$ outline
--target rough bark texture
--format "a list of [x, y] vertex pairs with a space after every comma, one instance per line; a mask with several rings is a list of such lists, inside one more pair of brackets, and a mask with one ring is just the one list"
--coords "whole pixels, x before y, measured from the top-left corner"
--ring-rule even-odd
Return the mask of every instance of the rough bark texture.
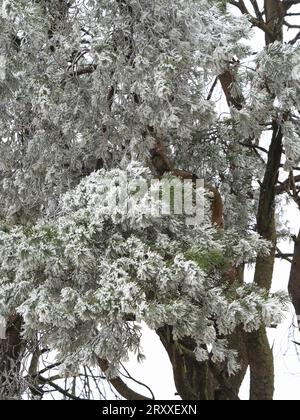
[[283, 37], [283, 21], [286, 11], [286, 10], [281, 0], [265, 0], [265, 7], [266, 23], [273, 33], [266, 32], [266, 44], [268, 45], [276, 41], [282, 41]]
[[169, 356], [173, 370], [175, 385], [178, 393], [183, 400], [214, 400], [215, 391], [216, 385], [213, 377], [207, 362], [199, 363], [195, 358], [194, 351], [195, 347], [194, 343], [188, 338], [180, 342], [174, 341], [171, 327], [166, 326], [156, 331], [161, 340]]
[[269, 151], [267, 165], [264, 178], [261, 189], [257, 219], [257, 232], [265, 239], [272, 243], [272, 247], [271, 254], [267, 257], [258, 257], [255, 272], [255, 282], [261, 287], [270, 290], [272, 282], [276, 249], [276, 238], [275, 213], [275, 208], [276, 186], [278, 179], [280, 165], [283, 148], [282, 143], [283, 138], [281, 129], [275, 121], [273, 124], [273, 134]]
[[247, 344], [250, 369], [250, 400], [273, 400], [274, 388], [274, 365], [273, 354], [268, 339], [266, 329], [262, 326], [258, 331], [248, 334]]
[[14, 399], [19, 395], [20, 389], [20, 371], [23, 349], [23, 341], [21, 335], [22, 320], [20, 316], [14, 314], [10, 319], [6, 331], [6, 339], [0, 340], [0, 400], [9, 399]]
[[[276, 190], [275, 189], [277, 184], [282, 152], [282, 133], [280, 127], [274, 121], [273, 130], [273, 135], [269, 152], [267, 165], [263, 182], [261, 189], [258, 213], [257, 218], [257, 231], [263, 238], [268, 240], [272, 243], [272, 247], [270, 255], [266, 257], [258, 257], [255, 272], [255, 281], [257, 285], [269, 291], [272, 283], [276, 249], [275, 203]], [[274, 392], [274, 369], [273, 354], [267, 336], [266, 329], [262, 327], [259, 330], [248, 335], [248, 354], [250, 366], [250, 400], [272, 400]]]
[[[170, 361], [172, 365], [175, 385], [178, 393], [183, 400], [198, 400], [202, 401], [215, 400], [239, 400], [238, 393], [248, 365], [248, 363], [242, 365], [239, 373], [235, 376], [229, 378], [226, 372], [226, 367], [221, 365], [215, 365], [209, 361], [205, 362], [197, 362], [194, 351], [196, 346], [193, 340], [187, 337], [178, 341], [173, 340], [172, 327], [166, 326], [157, 330], [157, 333], [169, 356]], [[247, 359], [247, 355], [245, 341], [241, 339], [241, 331], [236, 331], [229, 340], [231, 346], [239, 352], [239, 357]]]
[[289, 291], [296, 313], [298, 317], [298, 324], [300, 329], [300, 230], [298, 235], [295, 239], [294, 256], [293, 258], [289, 282]]

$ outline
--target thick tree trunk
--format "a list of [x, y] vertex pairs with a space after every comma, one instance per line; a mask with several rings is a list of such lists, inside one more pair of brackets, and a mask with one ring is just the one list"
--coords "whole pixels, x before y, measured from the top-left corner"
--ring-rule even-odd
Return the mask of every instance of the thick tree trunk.
[[229, 348], [234, 350], [239, 354], [237, 359], [240, 367], [237, 374], [229, 377], [226, 371], [226, 366], [224, 366], [223, 371], [223, 375], [226, 379], [228, 386], [232, 392], [231, 397], [226, 390], [222, 392], [219, 388], [216, 399], [223, 400], [228, 400], [232, 399], [233, 395], [238, 396], [249, 365], [247, 346], [246, 338], [246, 334], [241, 326], [228, 338], [228, 344]]
[[261, 189], [257, 219], [257, 231], [261, 236], [272, 244], [272, 247], [270, 255], [266, 257], [258, 257], [255, 272], [255, 282], [261, 287], [270, 290], [272, 283], [276, 250], [276, 243], [277, 239], [275, 217], [275, 208], [276, 186], [277, 185], [283, 147], [282, 143], [283, 137], [281, 128], [275, 121], [273, 124], [273, 134], [269, 151], [267, 164], [264, 178]]
[[[277, 183], [282, 153], [282, 135], [281, 128], [274, 121], [273, 130], [273, 135], [269, 152], [266, 170], [261, 190], [257, 220], [257, 232], [265, 239], [271, 242], [272, 246], [270, 255], [266, 257], [258, 257], [256, 265], [255, 276], [255, 283], [259, 286], [269, 291], [272, 283], [275, 259], [276, 243], [275, 206], [275, 188]], [[274, 370], [273, 355], [268, 340], [265, 328], [262, 328], [258, 331], [248, 335], [248, 354], [250, 366], [250, 400], [272, 400], [274, 391]]]
[[215, 390], [215, 386], [214, 379], [207, 363], [199, 363], [194, 356], [194, 352], [195, 346], [192, 341], [187, 338], [184, 342], [180, 342], [174, 341], [171, 327], [166, 326], [156, 331], [161, 340], [169, 356], [173, 369], [175, 385], [178, 393], [183, 400], [214, 400]]
[[21, 317], [17, 315], [13, 315], [9, 320], [6, 330], [6, 339], [0, 339], [0, 400], [15, 399], [19, 399], [21, 390], [20, 384], [21, 385], [20, 371], [24, 347], [23, 346], [23, 341], [21, 335], [22, 321]]
[[283, 21], [285, 14], [286, 10], [281, 0], [265, 0], [264, 4], [265, 6], [266, 24], [271, 30], [273, 34], [266, 32], [266, 46], [276, 41], [282, 41], [283, 37]]
[[298, 325], [300, 329], [300, 230], [297, 238], [295, 238], [295, 242], [294, 255], [290, 274], [289, 285], [289, 291], [298, 319]]
[[229, 378], [226, 372], [226, 366], [215, 365], [210, 362], [198, 362], [195, 357], [195, 344], [193, 340], [187, 337], [179, 341], [174, 341], [172, 333], [172, 327], [166, 326], [156, 331], [161, 340], [169, 356], [172, 365], [175, 385], [178, 393], [183, 400], [239, 400], [238, 395], [240, 387], [245, 375], [248, 365], [245, 341], [241, 339], [243, 333], [239, 330], [229, 338], [230, 347], [237, 350], [239, 354], [239, 359], [246, 363], [241, 362], [241, 369], [237, 375]]
[[247, 341], [249, 362], [250, 366], [250, 400], [273, 400], [274, 388], [274, 366], [273, 353], [270, 346], [265, 328], [261, 327], [257, 332], [249, 333]]

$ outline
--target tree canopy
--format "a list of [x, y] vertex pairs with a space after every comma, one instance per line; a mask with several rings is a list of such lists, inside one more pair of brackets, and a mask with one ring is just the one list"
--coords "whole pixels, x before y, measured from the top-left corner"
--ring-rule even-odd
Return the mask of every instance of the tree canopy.
[[[7, 329], [0, 346], [0, 395], [4, 398], [19, 398], [29, 389], [29, 395], [42, 397], [47, 386], [74, 400], [79, 396], [63, 390], [43, 370], [39, 361], [44, 353], [55, 354], [54, 368], [59, 367], [58, 379], [76, 377], [82, 369], [99, 367], [120, 396], [127, 399], [144, 398], [128, 387], [119, 376], [119, 370], [131, 351], [140, 361], [144, 357], [140, 344], [142, 322], [158, 333], [172, 364], [176, 388], [182, 399], [238, 399], [238, 392], [248, 366], [251, 372], [251, 399], [272, 399], [274, 387], [272, 351], [267, 339], [266, 328], [280, 323], [288, 300], [286, 292], [270, 294], [275, 257], [285, 257], [278, 249], [278, 238], [291, 236], [277, 216], [288, 198], [300, 207], [298, 166], [300, 162], [300, 53], [299, 34], [287, 39], [284, 27], [299, 28], [288, 21], [290, 12], [297, 1], [264, 0], [264, 9], [257, 1], [147, 0], [13, 0], [2, 1], [0, 11], [0, 198], [0, 319]], [[161, 215], [153, 211], [153, 195], [159, 208], [160, 194], [136, 186], [149, 185], [155, 180], [170, 183], [190, 178], [191, 194], [202, 194], [205, 215], [200, 223], [190, 227], [181, 214]], [[299, 239], [295, 239], [290, 285], [290, 292], [296, 311], [300, 316]], [[248, 264], [255, 264], [254, 282], [247, 284], [244, 280], [244, 271]], [[252, 45], [257, 29], [265, 34], [265, 45]], [[196, 188], [196, 179], [204, 179], [203, 188]], [[22, 372], [29, 354], [30, 360], [26, 375]]]

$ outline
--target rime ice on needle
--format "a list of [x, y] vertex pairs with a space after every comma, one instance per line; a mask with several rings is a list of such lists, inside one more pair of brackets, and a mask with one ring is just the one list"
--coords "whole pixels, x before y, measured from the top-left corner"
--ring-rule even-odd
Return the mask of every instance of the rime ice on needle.
[[[291, 164], [299, 163], [299, 117], [287, 122], [283, 117], [288, 109], [300, 110], [299, 82], [294, 78], [287, 82], [281, 75], [288, 72], [300, 53], [297, 45], [273, 45], [255, 57], [242, 41], [252, 29], [247, 19], [222, 13], [215, 3], [207, 0], [128, 0], [130, 7], [119, 8], [117, 2], [106, 0], [79, 2], [67, 14], [55, 2], [30, 2], [13, 0], [1, 13], [0, 55], [5, 51], [5, 78], [0, 64], [1, 124], [0, 163], [1, 228], [0, 233], [0, 315], [6, 318], [15, 310], [24, 317], [24, 336], [30, 341], [39, 332], [45, 345], [57, 351], [67, 367], [95, 362], [95, 355], [108, 359], [115, 368], [132, 350], [140, 354], [140, 323], [144, 320], [151, 329], [170, 324], [175, 338], [192, 337], [197, 345], [195, 353], [199, 360], [227, 361], [230, 374], [237, 369], [234, 355], [220, 335], [228, 336], [239, 324], [248, 331], [279, 321], [283, 295], [268, 295], [254, 286], [244, 285], [233, 293], [222, 281], [230, 263], [237, 265], [254, 261], [257, 254], [263, 255], [269, 251], [269, 245], [252, 232], [257, 204], [257, 191], [253, 191], [254, 181], [261, 178], [263, 164], [240, 142], [259, 135], [274, 116], [283, 123], [286, 150]], [[222, 180], [222, 193], [225, 203], [226, 230], [220, 232], [208, 223], [189, 229], [180, 217], [155, 218], [146, 213], [147, 194], [130, 214], [118, 205], [108, 213], [103, 196], [103, 179], [107, 176], [112, 181], [129, 172], [133, 181], [151, 176], [144, 167], [148, 161], [154, 134], [162, 137], [176, 164], [213, 182]], [[220, 115], [216, 112], [214, 97], [208, 100], [211, 86], [217, 76], [229, 69], [234, 76], [233, 95], [244, 98], [243, 109]], [[211, 354], [203, 350], [204, 345], [210, 345]], [[49, 15], [53, 23], [49, 32]]]

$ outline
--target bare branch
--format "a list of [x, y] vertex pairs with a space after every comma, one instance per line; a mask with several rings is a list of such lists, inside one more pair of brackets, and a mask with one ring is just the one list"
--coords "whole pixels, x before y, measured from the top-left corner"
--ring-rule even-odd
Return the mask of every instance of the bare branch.
[[285, 260], [292, 264], [292, 262], [293, 254], [289, 253], [284, 253], [278, 248], [275, 250], [277, 251], [276, 258]]
[[275, 40], [276, 37], [274, 31], [262, 20], [256, 17], [252, 16], [245, 5], [244, 1], [242, 0], [237, 1], [233, 0], [230, 0], [230, 4], [231, 4], [238, 8], [241, 12], [243, 14], [247, 16], [252, 24], [265, 32], [271, 38]]
[[[151, 400], [151, 398], [149, 398], [141, 394], [140, 394], [129, 388], [127, 384], [119, 377], [114, 377], [116, 378], [108, 378], [108, 380], [111, 384], [122, 397], [127, 400]], [[108, 371], [109, 367], [109, 362], [106, 360], [97, 357], [98, 363], [102, 371], [105, 373]]]
[[208, 101], [211, 100], [212, 96], [217, 85], [219, 80], [218, 76], [216, 79], [215, 77], [214, 83], [213, 83], [207, 98]]
[[131, 380], [137, 384], [142, 386], [146, 388], [150, 393], [152, 397], [153, 400], [155, 400], [155, 397], [153, 392], [150, 387], [146, 385], [146, 384], [139, 381], [132, 377], [129, 372], [122, 363], [122, 368], [123, 368], [126, 374], [127, 375], [122, 374], [124, 377]]
[[[276, 188], [276, 194], [279, 195], [283, 194], [292, 190], [291, 180], [290, 176], [288, 179], [283, 182], [280, 182], [280, 186], [279, 184]], [[300, 175], [294, 177], [294, 182], [296, 183], [300, 182]]]
[[300, 38], [300, 30], [297, 35], [289, 42], [289, 44], [294, 45]]
[[44, 376], [39, 376], [38, 378], [41, 383], [50, 385], [51, 387], [60, 393], [64, 396], [72, 400], [84, 400], [70, 393], [64, 389], [59, 386], [49, 379], [42, 377]]
[[256, 16], [259, 21], [263, 21], [263, 17], [262, 13], [259, 8], [257, 1], [258, 0], [250, 0], [253, 8], [255, 12]]

